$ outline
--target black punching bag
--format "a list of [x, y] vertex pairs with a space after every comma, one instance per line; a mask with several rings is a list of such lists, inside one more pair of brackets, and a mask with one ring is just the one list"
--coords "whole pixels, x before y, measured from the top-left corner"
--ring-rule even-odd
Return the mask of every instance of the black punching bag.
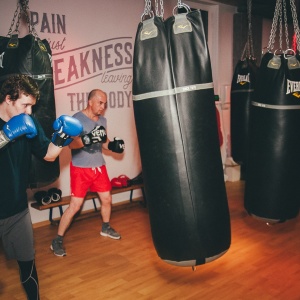
[[[51, 50], [47, 40], [41, 40], [31, 34], [29, 34], [20, 39], [17, 34], [10, 37], [0, 37], [0, 55], [2, 58], [2, 65], [0, 68], [0, 85], [11, 75], [20, 73], [28, 75], [35, 79], [40, 91], [40, 99], [33, 108], [33, 115], [41, 124], [48, 138], [51, 138], [53, 130], [52, 125], [56, 117], [54, 91]], [[50, 184], [58, 178], [60, 172], [58, 159], [54, 162], [47, 162], [32, 156], [31, 171], [29, 181], [29, 188], [41, 187]]]
[[230, 113], [231, 121], [231, 147], [232, 157], [234, 161], [241, 165], [244, 170], [246, 168], [247, 150], [247, 145], [249, 134], [249, 128], [250, 108], [251, 102], [253, 99], [256, 80], [257, 67], [255, 59], [245, 58], [244, 60], [240, 60], [236, 65], [231, 86], [231, 115]]
[[252, 103], [250, 114], [250, 127], [249, 158], [247, 165], [244, 205], [249, 214], [269, 222], [275, 222], [282, 221], [296, 217], [299, 211], [300, 191], [300, 102], [300, 65], [298, 56], [282, 54], [277, 56], [272, 53], [267, 53], [263, 56], [258, 73], [255, 94], [255, 99]]
[[[174, 16], [164, 22], [156, 16], [139, 24], [135, 40], [133, 70], [133, 88], [134, 112], [142, 163], [143, 173], [153, 241], [159, 257], [170, 264], [181, 266], [194, 266], [214, 260], [224, 254], [230, 246], [230, 221], [220, 152], [210, 62], [200, 11]], [[180, 30], [185, 27], [188, 31]]]

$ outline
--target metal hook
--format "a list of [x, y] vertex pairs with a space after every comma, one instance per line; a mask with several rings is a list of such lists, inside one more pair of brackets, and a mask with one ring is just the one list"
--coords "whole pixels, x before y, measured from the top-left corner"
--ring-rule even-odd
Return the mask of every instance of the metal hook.
[[[280, 48], [278, 49], [277, 49], [273, 52], [274, 56], [280, 56], [278, 55], [283, 54], [283, 50]], [[282, 53], [278, 54], [277, 55], [277, 50], [279, 53], [279, 51]]]
[[141, 22], [145, 21], [144, 20], [143, 18], [148, 15], [149, 15], [149, 19], [153, 18], [152, 19], [154, 18], [154, 12], [152, 10], [147, 13], [143, 13], [141, 17]]
[[295, 52], [293, 49], [288, 49], [284, 51], [284, 58], [287, 59], [288, 52], [289, 53], [293, 53], [289, 55], [291, 56], [295, 56], [296, 53]]
[[178, 5], [173, 8], [173, 14], [175, 17], [175, 11], [177, 8], [177, 15], [178, 13], [178, 9], [181, 8], [185, 8], [187, 13], [191, 11], [190, 7], [187, 5], [183, 3], [180, 5]]

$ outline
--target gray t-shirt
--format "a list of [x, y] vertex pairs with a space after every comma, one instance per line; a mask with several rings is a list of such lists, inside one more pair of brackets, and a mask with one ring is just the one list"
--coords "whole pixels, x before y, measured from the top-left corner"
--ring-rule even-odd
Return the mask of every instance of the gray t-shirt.
[[[86, 168], [95, 168], [106, 164], [102, 154], [102, 143], [97, 143], [78, 149], [71, 149], [72, 157], [72, 163], [74, 166]], [[79, 120], [83, 126], [83, 130], [81, 135], [87, 134], [97, 126], [99, 125], [104, 127], [106, 129], [107, 124], [106, 117], [100, 116], [97, 122], [93, 121], [80, 111], [73, 115], [73, 117]]]

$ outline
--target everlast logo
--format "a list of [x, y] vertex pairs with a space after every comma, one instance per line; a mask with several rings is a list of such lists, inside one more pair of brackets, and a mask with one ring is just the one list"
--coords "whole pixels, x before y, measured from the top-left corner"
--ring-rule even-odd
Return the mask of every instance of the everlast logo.
[[293, 95], [297, 97], [298, 99], [299, 97], [299, 93], [298, 93], [300, 90], [300, 82], [298, 81], [293, 81], [287, 80], [287, 89], [286, 94], [289, 94], [293, 93]]
[[242, 85], [246, 84], [248, 82], [250, 83], [251, 82], [250, 79], [250, 73], [246, 74], [248, 75], [239, 75], [238, 73], [237, 82], [238, 83]]

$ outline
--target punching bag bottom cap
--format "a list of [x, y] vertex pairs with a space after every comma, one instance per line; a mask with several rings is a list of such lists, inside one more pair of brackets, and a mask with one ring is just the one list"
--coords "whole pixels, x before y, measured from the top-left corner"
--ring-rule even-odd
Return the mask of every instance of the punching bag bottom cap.
[[268, 224], [272, 224], [281, 223], [285, 222], [287, 220], [276, 219], [272, 219], [256, 216], [258, 215], [250, 214], [253, 218], [257, 219], [264, 222]]
[[[199, 263], [195, 258], [195, 260], [181, 261], [174, 261], [162, 259], [167, 263], [175, 266], [184, 267], [194, 267], [200, 264]], [[204, 262], [201, 262], [201, 264], [208, 263], [213, 261], [224, 255], [228, 250], [226, 250], [214, 256], [210, 257], [204, 259]]]

